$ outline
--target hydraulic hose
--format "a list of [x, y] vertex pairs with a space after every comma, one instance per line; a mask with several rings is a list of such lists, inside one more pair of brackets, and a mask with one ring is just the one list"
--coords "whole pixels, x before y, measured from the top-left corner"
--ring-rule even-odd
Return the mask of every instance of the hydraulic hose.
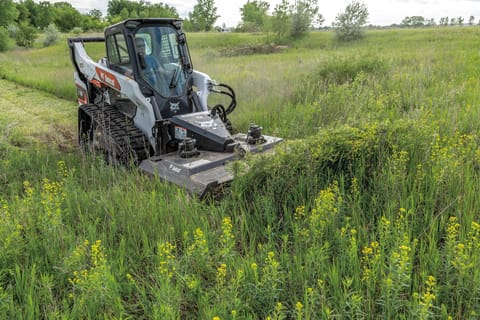
[[[229, 105], [226, 109], [222, 106], [223, 112], [224, 112], [225, 116], [229, 114], [235, 110], [237, 102], [236, 101], [236, 96], [234, 90], [229, 86], [225, 84], [215, 84], [214, 87], [222, 87], [227, 89], [228, 91], [223, 90], [214, 88], [212, 88], [212, 91], [221, 94], [229, 96], [231, 99], [231, 101]], [[212, 110], [219, 106], [221, 106], [222, 105], [216, 105]]]

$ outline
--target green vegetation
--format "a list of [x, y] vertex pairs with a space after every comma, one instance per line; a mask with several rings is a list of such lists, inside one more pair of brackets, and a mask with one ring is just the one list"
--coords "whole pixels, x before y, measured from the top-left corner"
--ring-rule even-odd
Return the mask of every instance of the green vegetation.
[[186, 30], [199, 31], [212, 31], [216, 20], [220, 17], [217, 13], [217, 8], [214, 0], [197, 0], [197, 4], [194, 6], [193, 11], [189, 13], [189, 17], [186, 22]]
[[15, 41], [18, 46], [23, 47], [29, 48], [33, 47], [33, 44], [37, 37], [38, 36], [37, 29], [25, 23], [21, 23], [23, 24], [20, 24], [18, 30], [15, 34]]
[[54, 44], [58, 42], [60, 35], [60, 33], [54, 24], [50, 24], [45, 30], [45, 37], [43, 43], [44, 46], [46, 47]]
[[3, 52], [7, 50], [8, 48], [8, 31], [2, 26], [0, 26], [0, 52]]
[[[106, 166], [100, 159], [83, 156], [76, 148], [76, 110], [71, 66], [65, 41], [49, 47], [0, 53], [0, 77], [51, 93], [44, 93], [0, 79], [0, 313], [7, 318], [264, 319], [320, 319], [339, 318], [474, 319], [480, 314], [479, 291], [480, 188], [479, 109], [480, 104], [478, 27], [368, 31], [362, 41], [339, 43], [331, 32], [312, 33], [281, 52], [268, 55], [224, 55], [225, 48], [262, 43], [268, 35], [188, 34], [195, 68], [236, 89], [239, 105], [231, 120], [238, 131], [245, 131], [251, 121], [264, 126], [264, 132], [287, 139], [271, 156], [253, 157], [233, 166], [234, 172], [249, 171], [236, 178], [224, 200], [214, 203], [199, 202], [176, 187], [141, 175], [137, 170]], [[102, 57], [102, 47], [92, 46], [94, 59]]]
[[363, 32], [362, 28], [367, 22], [369, 14], [367, 6], [362, 2], [354, 0], [349, 4], [347, 6], [344, 12], [339, 13], [336, 17], [334, 24], [335, 30], [336, 35], [339, 40], [346, 41], [350, 41], [354, 40], [359, 39], [363, 36]]
[[[114, 0], [109, 0], [108, 3], [107, 18], [111, 23], [118, 22], [127, 18], [148, 18], [161, 17], [178, 18], [179, 16], [176, 8], [163, 3], [151, 3], [147, 1]], [[97, 12], [97, 16], [101, 16], [101, 12]]]

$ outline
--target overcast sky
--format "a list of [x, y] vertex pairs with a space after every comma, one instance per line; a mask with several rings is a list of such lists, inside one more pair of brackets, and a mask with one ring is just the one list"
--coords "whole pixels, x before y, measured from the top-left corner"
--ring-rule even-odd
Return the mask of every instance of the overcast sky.
[[[390, 25], [395, 23], [399, 23], [407, 16], [422, 16], [426, 18], [434, 18], [437, 23], [441, 17], [456, 18], [462, 16], [466, 23], [470, 16], [474, 16], [477, 24], [480, 18], [480, 0], [364, 0], [363, 2], [367, 5], [369, 12], [369, 24], [380, 25]], [[215, 4], [218, 9], [217, 13], [221, 16], [217, 21], [216, 25], [236, 26], [241, 19], [240, 13], [240, 9], [248, 0], [215, 0]], [[352, 0], [319, 0], [318, 2], [320, 11], [326, 19], [324, 25], [330, 26], [338, 13], [344, 10], [346, 6]], [[67, 0], [76, 8], [83, 13], [95, 8], [100, 10], [105, 14], [107, 10], [107, 6], [108, 0]], [[162, 2], [171, 6], [175, 7], [181, 16], [186, 17], [193, 10], [193, 6], [197, 3], [197, 0], [148, 0], [152, 3], [157, 3]], [[270, 11], [282, 0], [266, 0], [270, 5]], [[64, 1], [64, 0], [55, 0], [50, 2]], [[296, 0], [290, 0], [291, 4]]]

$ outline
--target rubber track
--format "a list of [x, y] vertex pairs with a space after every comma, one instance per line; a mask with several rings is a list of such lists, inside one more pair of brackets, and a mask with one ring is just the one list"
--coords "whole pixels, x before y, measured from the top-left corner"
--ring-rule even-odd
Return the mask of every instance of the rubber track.
[[109, 104], [102, 107], [90, 104], [81, 106], [82, 110], [99, 126], [103, 127], [105, 132], [110, 135], [109, 141], [112, 141], [120, 155], [122, 164], [128, 164], [132, 159], [136, 165], [149, 156], [148, 149], [149, 144], [142, 131], [135, 126], [132, 120], [127, 117]]

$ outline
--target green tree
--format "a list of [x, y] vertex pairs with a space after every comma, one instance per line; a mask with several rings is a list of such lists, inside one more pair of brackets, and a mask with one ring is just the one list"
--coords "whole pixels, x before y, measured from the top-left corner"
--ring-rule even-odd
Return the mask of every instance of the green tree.
[[38, 35], [37, 33], [37, 29], [34, 27], [25, 22], [23, 22], [19, 24], [19, 29], [16, 35], [15, 39], [16, 43], [18, 46], [30, 48], [33, 47], [33, 44]]
[[83, 14], [82, 17], [82, 22], [81, 26], [83, 30], [101, 31], [105, 26], [105, 24], [102, 20], [102, 13], [100, 10], [96, 9], [91, 9], [88, 14]]
[[167, 5], [168, 4], [159, 3], [157, 4], [152, 4], [147, 6], [146, 9], [146, 17], [156, 17], [176, 18], [180, 17], [175, 7]]
[[426, 19], [425, 21], [425, 25], [428, 26], [432, 26], [436, 25], [435, 19], [433, 18], [429, 18], [431, 19]]
[[288, 34], [291, 27], [291, 14], [292, 10], [291, 6], [287, 0], [281, 0], [283, 1], [275, 6], [271, 22], [272, 31], [276, 33], [277, 37], [277, 40], [283, 40]]
[[292, 23], [290, 35], [294, 39], [299, 37], [306, 33], [314, 23], [317, 19], [319, 12], [318, 4], [318, 0], [298, 0], [292, 16]]
[[45, 29], [55, 21], [55, 9], [51, 4], [51, 3], [47, 1], [43, 1], [38, 4], [36, 12], [36, 18], [35, 20], [36, 26], [42, 29]]
[[119, 15], [122, 20], [125, 19], [129, 18], [130, 16], [130, 12], [127, 7], [125, 7], [121, 10]]
[[[34, 15], [35, 11], [28, 7], [28, 2], [26, 1], [21, 1], [16, 3], [17, 16], [15, 20], [18, 23], [23, 22], [30, 23], [34, 23], [31, 19], [31, 15], [30, 10]], [[30, 0], [33, 5], [35, 5], [32, 0]]]
[[189, 13], [189, 18], [192, 24], [194, 31], [211, 31], [215, 23], [219, 16], [217, 14], [217, 8], [214, 0], [197, 0], [198, 2], [194, 7], [193, 12]]
[[8, 32], [5, 27], [1, 26], [0, 27], [0, 52], [6, 51], [8, 48], [8, 41], [9, 35], [8, 37]]
[[266, 20], [268, 16], [267, 12], [268, 12], [270, 6], [268, 2], [261, 0], [256, 0], [250, 1], [250, 0], [240, 9], [242, 20], [241, 25], [239, 29], [243, 31], [251, 32], [264, 30]]
[[424, 17], [420, 16], [407, 16], [402, 20], [401, 25], [407, 27], [420, 27], [425, 25], [427, 20]]
[[54, 21], [58, 28], [63, 32], [67, 32], [71, 30], [75, 27], [81, 26], [82, 21], [82, 17], [80, 13], [69, 3], [65, 2], [58, 2], [54, 4], [55, 12], [55, 19]]
[[0, 26], [2, 26], [6, 27], [14, 22], [17, 18], [19, 13], [18, 12], [16, 8], [16, 6], [13, 0], [0, 0]]
[[102, 16], [103, 16], [102, 12], [98, 9], [93, 9], [89, 11], [88, 15], [93, 19], [97, 20], [101, 20]]
[[121, 15], [122, 10], [126, 9], [129, 13], [133, 10], [135, 5], [130, 1], [128, 0], [109, 0], [107, 7], [107, 13], [108, 17], [112, 17]]
[[184, 31], [189, 32], [195, 31], [194, 30], [193, 25], [189, 18], [185, 18], [182, 23], [182, 27]]
[[470, 16], [469, 21], [469, 25], [473, 25], [475, 20], [475, 17], [474, 16]]
[[159, 3], [151, 4], [150, 2], [141, 0], [137, 2], [128, 0], [109, 0], [107, 8], [107, 14], [108, 20], [112, 22], [116, 22], [120, 20], [129, 18], [133, 18], [158, 17], [163, 17], [178, 18], [179, 15], [175, 7], [163, 3]]
[[60, 35], [60, 33], [57, 28], [54, 24], [51, 24], [45, 28], [45, 38], [43, 42], [44, 47], [47, 47], [57, 43]]
[[338, 14], [335, 19], [334, 25], [336, 36], [339, 40], [346, 41], [355, 40], [363, 37], [363, 33], [362, 28], [367, 22], [369, 14], [367, 6], [363, 3], [355, 0], [346, 6], [345, 11]]

